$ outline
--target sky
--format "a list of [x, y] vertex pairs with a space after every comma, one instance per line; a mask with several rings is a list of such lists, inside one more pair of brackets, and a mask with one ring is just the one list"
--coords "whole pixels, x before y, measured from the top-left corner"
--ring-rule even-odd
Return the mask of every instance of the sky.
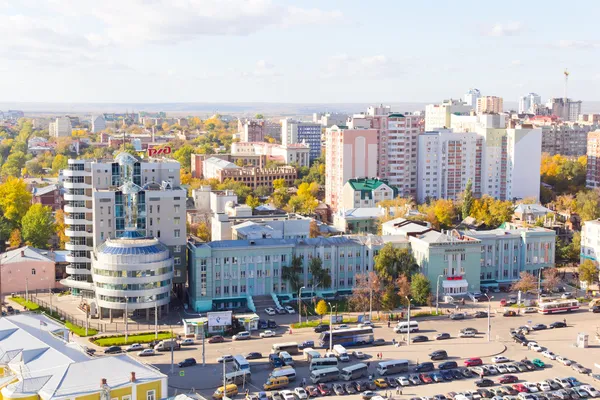
[[434, 102], [462, 96], [469, 88], [479, 88], [484, 95], [498, 95], [512, 102], [528, 92], [538, 92], [543, 98], [564, 96], [563, 70], [569, 68], [569, 96], [581, 100], [600, 100], [600, 32], [597, 28], [597, 16], [600, 6], [596, 0], [579, 0], [570, 7], [563, 0], [486, 2], [465, 0], [446, 1], [436, 0], [300, 0], [0, 0], [0, 102], [137, 102], [154, 103], [177, 102], [271, 102], [296, 103], [403, 102]]

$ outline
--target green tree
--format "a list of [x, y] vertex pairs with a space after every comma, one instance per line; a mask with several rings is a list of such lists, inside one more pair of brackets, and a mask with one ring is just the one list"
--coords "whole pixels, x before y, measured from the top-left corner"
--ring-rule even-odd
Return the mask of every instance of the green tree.
[[583, 263], [581, 263], [578, 269], [579, 275], [579, 280], [588, 284], [588, 287], [594, 283], [598, 278], [598, 270], [596, 264], [592, 261], [586, 258]]
[[258, 186], [254, 191], [255, 196], [262, 198], [269, 196], [270, 192], [271, 194], [271, 190], [268, 186], [262, 185], [260, 186]]
[[321, 299], [317, 304], [317, 305], [315, 309], [316, 314], [320, 316], [322, 322], [323, 316], [327, 314], [329, 310], [328, 311], [328, 306], [325, 300]]
[[293, 293], [297, 293], [302, 286], [302, 282], [300, 276], [303, 270], [302, 263], [302, 259], [296, 256], [292, 256], [291, 262], [290, 266], [282, 266], [282, 279], [288, 282]]
[[190, 171], [191, 167], [191, 157], [195, 152], [194, 147], [186, 143], [173, 153], [173, 158], [179, 162], [182, 168], [186, 170], [186, 171]]
[[385, 282], [392, 282], [401, 275], [411, 276], [411, 274], [418, 270], [418, 266], [411, 252], [407, 249], [396, 248], [390, 243], [386, 243], [379, 251], [378, 255], [375, 258], [375, 264], [374, 268], [380, 278]]
[[384, 289], [382, 299], [381, 301], [382, 305], [382, 310], [389, 311], [394, 309], [398, 306], [400, 302], [400, 298], [398, 294], [394, 285], [392, 284], [387, 284]]
[[32, 246], [38, 248], [47, 248], [49, 245], [49, 241], [55, 231], [54, 218], [50, 207], [39, 204], [33, 204], [22, 218], [22, 229], [23, 239]]
[[68, 166], [68, 157], [65, 157], [67, 156], [61, 154], [57, 154], [52, 162], [52, 169], [54, 173], [58, 173], [59, 171], [67, 168]]
[[196, 236], [200, 239], [205, 242], [207, 242], [211, 241], [211, 232], [207, 222], [201, 221], [198, 225], [198, 226], [196, 230]]
[[229, 179], [222, 183], [217, 185], [217, 190], [232, 190], [238, 197], [238, 202], [245, 203], [246, 199], [252, 192], [251, 188], [241, 182], [237, 182], [233, 180]]
[[520, 273], [520, 279], [512, 284], [511, 289], [513, 291], [520, 291], [525, 293], [529, 291], [532, 291], [537, 288], [537, 280], [535, 276], [528, 272], [524, 271]]
[[12, 176], [7, 178], [3, 184], [0, 184], [0, 206], [4, 212], [4, 217], [15, 225], [20, 223], [21, 220], [31, 205], [31, 200], [32, 196], [23, 180]]
[[252, 208], [252, 210], [253, 210], [260, 205], [260, 201], [258, 198], [251, 195], [248, 195], [246, 199], [246, 200], [245, 204]]
[[255, 115], [255, 119], [264, 119], [264, 118], [263, 114], [259, 113], [258, 113], [256, 114]]
[[430, 283], [429, 279], [425, 275], [421, 273], [417, 273], [412, 276], [411, 283], [411, 289], [412, 299], [418, 304], [422, 305], [426, 304], [431, 294]]
[[1, 172], [2, 176], [7, 177], [9, 176], [14, 177], [20, 177], [22, 168], [24, 168], [27, 158], [24, 153], [20, 151], [17, 151], [10, 154], [7, 158], [5, 162], [2, 166]]
[[26, 161], [25, 168], [26, 168], [28, 173], [35, 176], [42, 174], [43, 170], [41, 165], [38, 161], [37, 159], [33, 159], [27, 162]]
[[464, 193], [463, 191], [462, 208], [462, 219], [463, 219], [469, 216], [472, 208], [474, 199], [473, 198], [472, 187], [472, 183], [471, 179], [469, 179], [466, 186]]
[[322, 265], [322, 261], [319, 257], [315, 257], [310, 260], [309, 267], [309, 271], [312, 276], [311, 285], [315, 288], [327, 288], [331, 286], [331, 277], [329, 269], [324, 269]]
[[600, 218], [600, 192], [597, 190], [590, 190], [588, 191], [581, 191], [577, 193], [575, 203], [576, 201], [577, 212], [581, 218], [585, 221], [590, 220], [594, 220]]

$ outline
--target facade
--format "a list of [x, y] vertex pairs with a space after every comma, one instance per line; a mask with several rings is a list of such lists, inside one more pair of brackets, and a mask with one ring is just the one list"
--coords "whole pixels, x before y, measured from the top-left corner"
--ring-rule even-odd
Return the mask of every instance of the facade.
[[600, 239], [600, 218], [595, 220], [585, 221], [583, 224], [581, 231], [580, 256], [580, 263], [583, 263], [587, 259], [591, 260], [598, 267], [600, 260]]
[[398, 191], [396, 188], [388, 185], [387, 181], [374, 178], [354, 178], [347, 181], [343, 186], [342, 199], [340, 206], [345, 209], [368, 207], [375, 207], [380, 201], [393, 199], [397, 197]]
[[253, 189], [262, 186], [272, 187], [274, 179], [284, 179], [289, 186], [292, 186], [297, 177], [297, 169], [291, 166], [284, 166], [272, 168], [244, 167], [240, 167], [230, 162], [212, 157], [204, 160], [203, 164], [204, 176], [207, 179], [216, 179], [221, 183], [227, 180], [231, 180], [237, 182], [241, 182]]
[[450, 100], [445, 100], [440, 104], [431, 104], [426, 106], [425, 115], [425, 131], [432, 131], [438, 129], [449, 128], [451, 121], [451, 115], [469, 115], [473, 107], [469, 104], [465, 103], [460, 100], [448, 99]]
[[240, 136], [241, 142], [263, 142], [265, 137], [266, 129], [266, 125], [264, 120], [248, 120], [242, 123], [242, 129], [240, 132]]
[[321, 126], [327, 128], [331, 127], [335, 125], [340, 126], [346, 125], [349, 115], [342, 113], [313, 113], [313, 122], [321, 124]]
[[3, 399], [36, 400], [102, 400], [106, 399], [121, 400], [149, 400], [168, 398], [168, 378], [157, 369], [141, 362], [127, 355], [118, 355], [110, 357], [91, 357], [85, 353], [83, 347], [69, 340], [69, 330], [44, 315], [27, 313], [0, 318], [0, 345], [4, 354], [0, 363], [4, 379], [1, 386], [1, 395]]
[[266, 156], [266, 161], [275, 161], [287, 164], [294, 164], [300, 167], [306, 167], [310, 166], [310, 147], [302, 143], [286, 145], [273, 144], [262, 142], [234, 142], [231, 146], [231, 153], [232, 157], [254, 156]]
[[331, 206], [333, 210], [337, 210], [342, 199], [343, 189], [344, 184], [352, 178], [377, 176], [378, 148], [377, 129], [345, 129], [334, 126], [326, 130], [326, 175], [325, 202]]
[[95, 115], [97, 116], [92, 116], [91, 121], [91, 132], [94, 133], [98, 133], [106, 129], [106, 122], [103, 115]]
[[239, 159], [241, 163], [246, 166], [263, 167], [266, 163], [267, 159], [267, 155], [262, 155], [247, 153], [243, 154], [239, 153], [235, 155], [229, 154], [192, 154], [191, 159], [191, 169], [192, 177], [197, 178], [204, 178], [204, 172], [203, 168], [205, 159], [213, 158], [223, 160], [235, 164]]
[[549, 110], [549, 114], [557, 116], [565, 121], [577, 121], [581, 112], [581, 108], [582, 102], [566, 98], [551, 98], [547, 101], [546, 106]]
[[307, 218], [290, 218], [292, 219], [273, 220], [261, 221], [257, 219], [246, 221], [231, 227], [231, 239], [236, 240], [265, 239], [265, 238], [282, 239], [309, 238], [309, 233], [311, 220]]
[[385, 211], [383, 208], [375, 207], [362, 207], [358, 208], [346, 209], [342, 208], [333, 215], [333, 226], [339, 231], [348, 234], [366, 234], [364, 233], [376, 234], [379, 220], [385, 215]]
[[319, 123], [297, 121], [289, 119], [283, 119], [281, 122], [281, 136], [282, 144], [285, 146], [292, 144], [302, 143], [307, 144], [310, 148], [310, 161], [312, 162], [321, 156], [321, 124]]
[[600, 187], [600, 130], [588, 133], [587, 142], [587, 164], [586, 187], [591, 188], [595, 188]]
[[471, 109], [475, 110], [477, 106], [477, 100], [481, 97], [481, 93], [479, 89], [473, 88], [466, 92], [463, 98], [464, 103], [468, 104], [471, 108]]
[[542, 107], [541, 96], [533, 92], [519, 98], [518, 112], [521, 114], [536, 114], [541, 105]]
[[63, 278], [64, 268], [64, 251], [55, 252], [51, 250], [39, 249], [28, 246], [25, 246], [20, 248], [8, 251], [4, 253], [0, 254], [1, 276], [1, 286], [2, 294], [16, 293], [25, 292], [25, 290], [46, 292], [52, 289], [64, 287], [58, 282]]
[[68, 161], [68, 168], [62, 171], [64, 189], [66, 235], [70, 238], [65, 248], [70, 252], [66, 260], [71, 263], [67, 269], [69, 277], [61, 282], [74, 293], [91, 298], [95, 298], [94, 283], [91, 267], [93, 250], [108, 239], [121, 238], [126, 232], [128, 227], [134, 227], [144, 237], [155, 237], [163, 244], [168, 246], [175, 263], [173, 283], [176, 290], [182, 291], [186, 281], [185, 243], [186, 239], [185, 212], [186, 191], [180, 187], [179, 162], [170, 159], [140, 161], [127, 153], [121, 153], [113, 160], [97, 161], [72, 159]]
[[578, 124], [580, 123], [556, 121], [544, 123], [540, 123], [534, 120], [533, 125], [542, 129], [542, 152], [552, 155], [558, 154], [570, 157], [578, 157], [587, 154], [587, 139], [588, 133], [596, 128], [596, 125]]
[[72, 129], [71, 120], [69, 117], [65, 116], [66, 117], [59, 117], [49, 124], [49, 135], [52, 137], [71, 137], [72, 133]]
[[477, 114], [498, 114], [503, 112], [503, 98], [495, 96], [483, 96], [477, 99], [477, 105], [476, 110]]
[[62, 188], [57, 184], [51, 184], [44, 187], [34, 187], [32, 191], [32, 204], [40, 204], [51, 207], [55, 211], [63, 208], [64, 204]]

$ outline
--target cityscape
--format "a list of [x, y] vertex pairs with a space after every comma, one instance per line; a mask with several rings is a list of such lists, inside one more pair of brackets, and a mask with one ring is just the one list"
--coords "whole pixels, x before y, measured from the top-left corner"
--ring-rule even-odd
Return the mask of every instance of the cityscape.
[[[481, 15], [469, 28], [447, 27], [446, 38], [462, 40], [460, 50], [448, 41], [441, 52], [437, 26], [425, 34], [426, 15], [439, 22], [438, 11], [461, 22], [476, 16], [441, 5], [435, 13], [423, 4], [388, 4], [388, 13], [351, 2], [315, 3], [256, 1], [132, 2], [92, 4], [61, 1], [28, 7], [9, 1], [0, 10], [7, 38], [5, 76], [0, 88], [0, 395], [4, 400], [191, 400], [196, 399], [295, 400], [328, 397], [368, 400], [575, 400], [600, 397], [600, 204], [600, 103], [594, 101], [598, 76], [574, 57], [553, 58], [554, 51], [585, 51], [599, 47], [594, 40], [560, 40], [524, 50], [524, 40], [543, 26]], [[411, 35], [413, 40], [385, 54], [385, 35]], [[557, 33], [593, 34], [566, 16]], [[502, 52], [513, 52], [493, 66], [483, 62]], [[140, 65], [141, 56], [161, 58], [153, 65]], [[317, 56], [326, 51], [327, 66], [317, 69]], [[399, 27], [393, 15], [415, 17]], [[155, 70], [178, 57], [165, 74]], [[303, 53], [305, 66], [289, 59]], [[353, 44], [357, 55], [342, 53]], [[431, 70], [432, 54], [440, 68]], [[191, 73], [186, 64], [201, 63]], [[479, 65], [469, 56], [478, 51]]]

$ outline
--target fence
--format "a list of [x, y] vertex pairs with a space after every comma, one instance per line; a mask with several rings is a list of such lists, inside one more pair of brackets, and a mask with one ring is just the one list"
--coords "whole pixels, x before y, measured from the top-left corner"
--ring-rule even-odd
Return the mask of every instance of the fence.
[[[64, 322], [69, 322], [77, 326], [85, 328], [86, 326], [86, 318], [78, 318], [61, 310], [54, 303], [51, 307], [49, 302], [41, 299], [32, 293], [29, 293], [29, 300], [51, 311], [52, 315]], [[125, 322], [108, 322], [90, 321], [88, 317], [87, 324], [88, 328], [94, 329], [101, 333], [108, 333], [112, 332], [117, 333], [125, 331]], [[129, 332], [136, 331], [154, 331], [156, 325], [133, 322], [127, 322], [127, 329]], [[172, 330], [176, 332], [182, 329], [182, 325], [161, 324], [159, 321], [158, 326], [158, 330]]]

